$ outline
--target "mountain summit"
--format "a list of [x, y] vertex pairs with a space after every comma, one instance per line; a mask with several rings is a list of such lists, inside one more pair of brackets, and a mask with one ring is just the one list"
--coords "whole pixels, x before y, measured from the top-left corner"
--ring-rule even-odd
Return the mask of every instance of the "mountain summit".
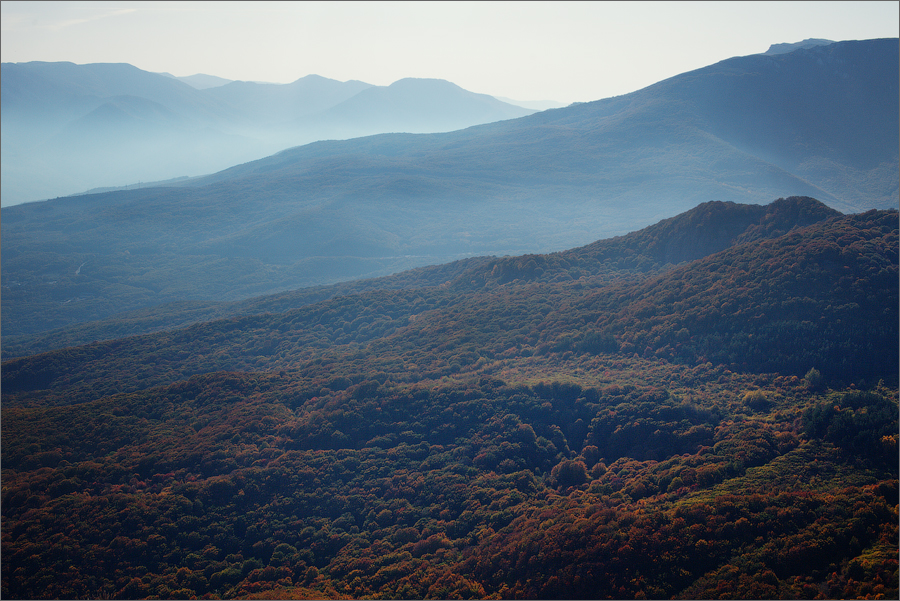
[[798, 49], [832, 44], [834, 41], [825, 39], [809, 38], [800, 42], [792, 43], [784, 43], [772, 44], [768, 50], [764, 54], [768, 55], [781, 54], [792, 52]]

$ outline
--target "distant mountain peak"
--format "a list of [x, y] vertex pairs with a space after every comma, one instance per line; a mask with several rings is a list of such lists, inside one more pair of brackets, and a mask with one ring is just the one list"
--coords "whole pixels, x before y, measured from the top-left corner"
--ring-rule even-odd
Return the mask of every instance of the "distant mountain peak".
[[395, 89], [400, 88], [411, 89], [414, 87], [422, 88], [428, 86], [432, 89], [442, 88], [463, 89], [459, 86], [446, 80], [435, 78], [403, 78], [394, 82], [386, 87]]
[[505, 103], [526, 108], [540, 111], [555, 108], [561, 108], [567, 106], [567, 104], [553, 100], [546, 100], [528, 101], [516, 100], [501, 96], [493, 96], [497, 99]]
[[802, 41], [794, 43], [784, 43], [772, 44], [764, 54], [768, 55], [785, 54], [799, 49], [831, 44], [836, 43], [832, 40], [813, 38], [809, 38]]
[[217, 87], [227, 84], [233, 81], [233, 80], [205, 74], [199, 73], [189, 76], [177, 77], [175, 78], [199, 90]]
[[309, 83], [314, 82], [335, 82], [342, 83], [337, 80], [330, 78], [325, 77], [317, 74], [309, 74], [299, 78], [291, 83], [296, 84], [303, 82]]

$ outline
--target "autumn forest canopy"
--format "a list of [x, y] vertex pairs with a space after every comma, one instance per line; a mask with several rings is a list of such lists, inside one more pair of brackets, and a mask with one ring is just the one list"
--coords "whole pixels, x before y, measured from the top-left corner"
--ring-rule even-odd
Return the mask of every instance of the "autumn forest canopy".
[[[65, 335], [87, 342], [33, 353], [25, 341], [2, 364], [2, 597], [21, 598], [898, 598], [898, 212], [888, 209], [844, 215], [810, 197], [788, 197], [764, 205], [711, 202], [629, 234], [554, 253], [471, 259], [366, 281], [200, 308], [179, 328], [187, 308], [174, 305], [154, 315], [161, 332], [141, 321], [82, 325]], [[141, 333], [125, 337], [107, 334], [138, 326]]]

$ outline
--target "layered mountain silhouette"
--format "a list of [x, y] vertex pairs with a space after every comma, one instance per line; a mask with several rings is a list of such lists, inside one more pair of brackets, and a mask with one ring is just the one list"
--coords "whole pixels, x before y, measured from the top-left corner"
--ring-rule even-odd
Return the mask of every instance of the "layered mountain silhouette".
[[[815, 197], [843, 213], [898, 206], [898, 116], [897, 39], [823, 44], [786, 53], [735, 58], [666, 80], [632, 94], [440, 134], [385, 134], [350, 140], [316, 142], [217, 173], [160, 187], [82, 196], [3, 209], [3, 334], [28, 334], [166, 302], [235, 300], [298, 287], [387, 274], [414, 267], [478, 255], [516, 255], [557, 251], [641, 228], [712, 200], [751, 204], [792, 195]], [[392, 105], [395, 92], [418, 83], [441, 94], [463, 93], [442, 82], [407, 80], [386, 88], [367, 88], [327, 112], [350, 122], [358, 94], [376, 94], [382, 107]], [[122, 119], [148, 115], [165, 124], [168, 113], [123, 101], [106, 109]], [[208, 98], [195, 109], [212, 114], [226, 106]], [[474, 94], [470, 101], [493, 105]], [[223, 92], [232, 84], [208, 90]]]
[[[341, 82], [311, 75], [286, 85], [229, 81], [200, 74], [186, 78], [146, 72], [127, 64], [7, 63], [2, 65], [3, 196], [7, 204], [81, 192], [88, 189], [208, 173], [314, 140], [355, 137], [387, 131], [422, 132], [444, 131], [531, 114], [534, 110], [508, 104], [484, 95], [468, 92], [450, 83], [433, 80], [406, 80], [385, 88], [356, 81]], [[372, 95], [327, 113], [368, 88]]]
[[[763, 201], [782, 192], [810, 194], [843, 211], [897, 205], [897, 114], [896, 39], [819, 45], [784, 54], [743, 56], [672, 78], [629, 95], [543, 112], [529, 117], [437, 136], [416, 138], [384, 137], [305, 146], [199, 180], [194, 184], [291, 176], [291, 169], [309, 182], [337, 164], [348, 177], [361, 169], [372, 189], [399, 186], [408, 194], [426, 199], [445, 195], [481, 198], [502, 197], [523, 201], [552, 197], [557, 203], [580, 202], [592, 207], [612, 205], [624, 209], [639, 201], [645, 213], [645, 226], [661, 215], [656, 210], [675, 212], [706, 200]], [[316, 194], [316, 186], [306, 187], [306, 197]], [[368, 177], [377, 168], [378, 178]]]

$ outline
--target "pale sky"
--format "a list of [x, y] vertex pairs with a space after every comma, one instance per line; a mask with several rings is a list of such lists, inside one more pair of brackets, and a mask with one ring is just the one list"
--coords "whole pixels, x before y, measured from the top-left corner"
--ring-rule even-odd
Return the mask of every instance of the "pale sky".
[[311, 73], [342, 81], [353, 79], [384, 86], [405, 77], [446, 79], [470, 91], [521, 100], [590, 101], [631, 92], [659, 81], [730, 57], [765, 52], [771, 44], [818, 38], [840, 40], [900, 37], [900, 2], [253, 2], [1, 2], [0, 52], [3, 62], [54, 61], [128, 63], [144, 70], [182, 76], [203, 73], [231, 79], [288, 83]]

